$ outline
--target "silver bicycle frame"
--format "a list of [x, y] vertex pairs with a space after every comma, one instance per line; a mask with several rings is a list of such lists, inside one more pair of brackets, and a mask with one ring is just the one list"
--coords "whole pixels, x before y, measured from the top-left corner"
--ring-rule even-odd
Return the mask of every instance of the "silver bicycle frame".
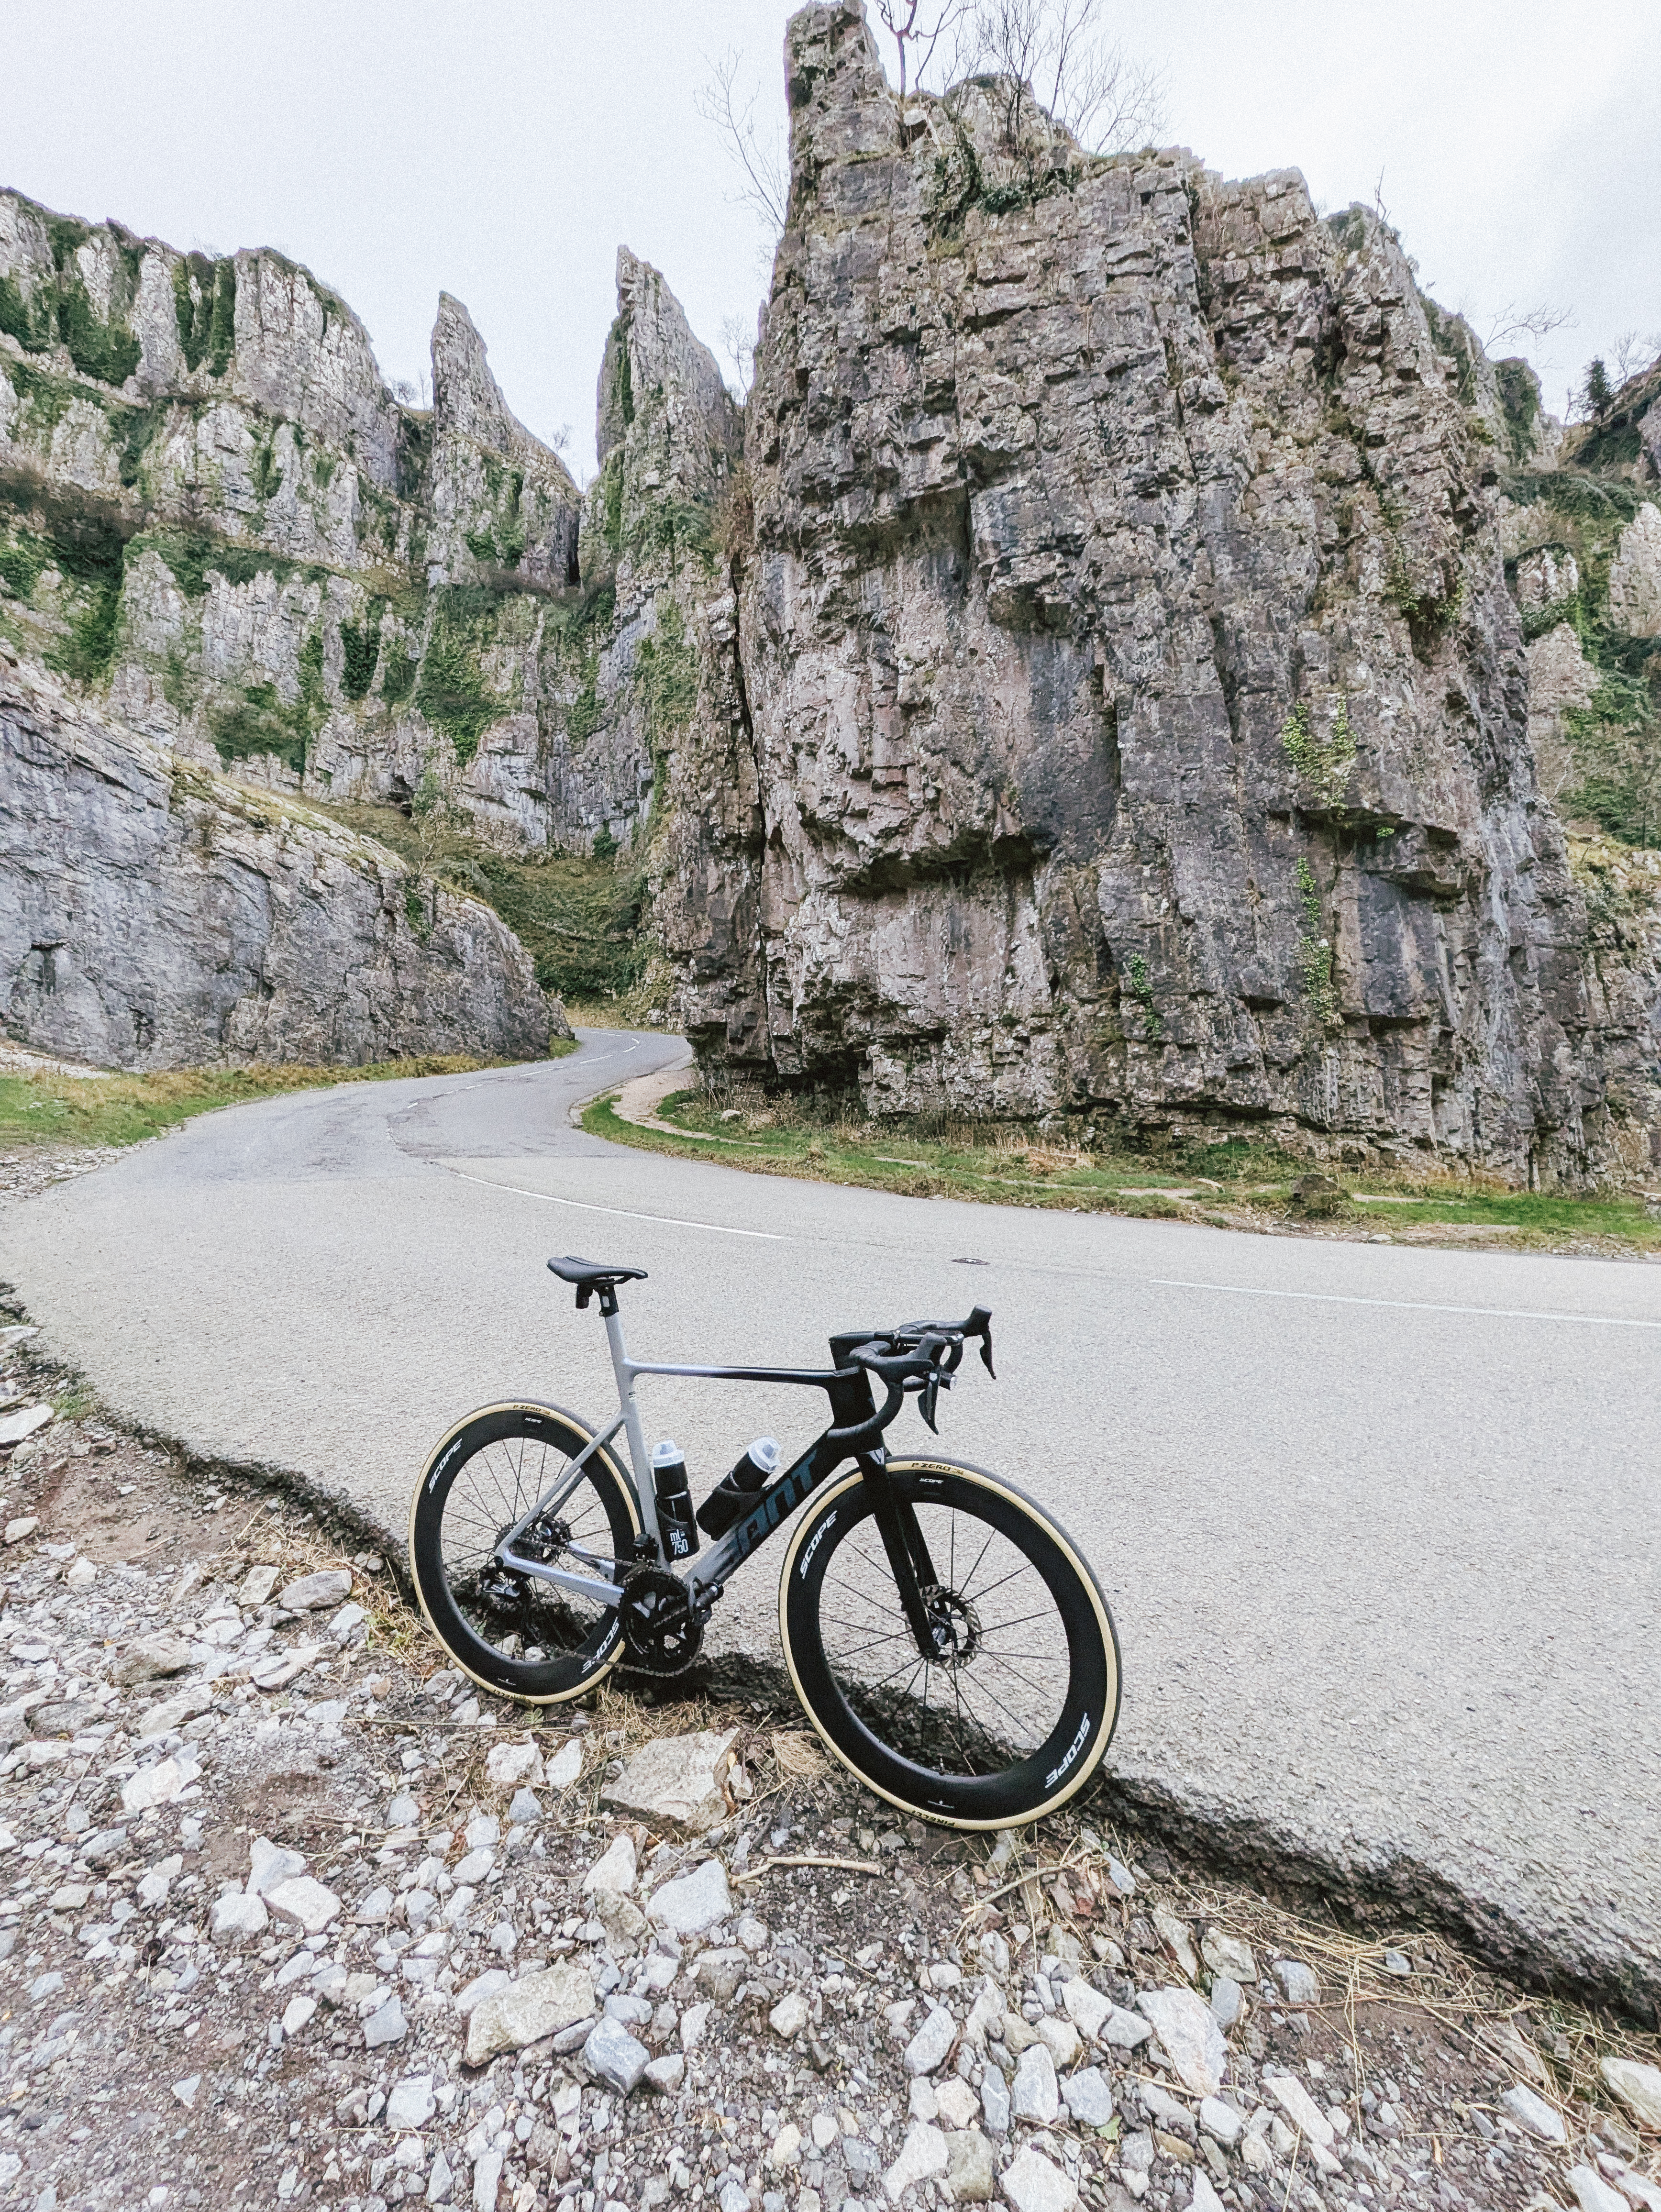
[[[549, 1489], [498, 1541], [496, 1555], [504, 1567], [613, 1609], [619, 1601], [618, 1582], [583, 1575], [522, 1557], [511, 1548], [525, 1530], [541, 1516], [556, 1514], [580, 1482], [585, 1463], [623, 1430], [626, 1437], [632, 1470], [631, 1487], [643, 1533], [651, 1538], [661, 1560], [665, 1556], [650, 1462], [634, 1387], [638, 1376], [660, 1375], [697, 1379], [774, 1382], [824, 1387], [824, 1377], [812, 1371], [631, 1361], [624, 1348], [620, 1316], [615, 1312], [604, 1317], [619, 1400], [619, 1412], [609, 1426], [594, 1436]], [[722, 1580], [744, 1553], [731, 1531], [709, 1554], [692, 1566], [683, 1579], [694, 1601]], [[818, 1441], [784, 1479], [788, 1481], [818, 1451]]]

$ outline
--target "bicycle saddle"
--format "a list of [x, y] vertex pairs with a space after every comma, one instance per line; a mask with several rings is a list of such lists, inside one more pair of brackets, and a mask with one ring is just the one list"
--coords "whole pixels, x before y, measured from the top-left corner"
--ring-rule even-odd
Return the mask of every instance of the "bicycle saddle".
[[647, 1270], [593, 1262], [572, 1255], [551, 1257], [547, 1262], [548, 1268], [562, 1279], [576, 1286], [578, 1310], [586, 1308], [596, 1289], [601, 1293], [601, 1311], [606, 1314], [616, 1312], [615, 1287], [628, 1279], [647, 1279]]

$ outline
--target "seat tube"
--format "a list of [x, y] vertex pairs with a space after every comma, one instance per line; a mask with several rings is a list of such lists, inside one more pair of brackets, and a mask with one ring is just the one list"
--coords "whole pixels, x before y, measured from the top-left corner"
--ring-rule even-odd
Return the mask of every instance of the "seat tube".
[[624, 1349], [620, 1315], [614, 1310], [604, 1318], [632, 1467], [637, 1502], [647, 1533], [654, 1539], [661, 1558], [662, 1547], [653, 1479], [634, 1387], [634, 1374]]

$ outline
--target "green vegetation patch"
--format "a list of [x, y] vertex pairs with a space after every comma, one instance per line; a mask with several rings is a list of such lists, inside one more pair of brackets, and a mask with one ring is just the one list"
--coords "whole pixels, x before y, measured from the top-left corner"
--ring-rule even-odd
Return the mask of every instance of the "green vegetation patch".
[[1347, 695], [1339, 693], [1329, 729], [1323, 731], [1313, 726], [1308, 705], [1300, 702], [1289, 714], [1279, 732], [1281, 747], [1293, 770], [1321, 811], [1330, 811], [1342, 804], [1357, 757], [1357, 747], [1350, 723]]
[[501, 1063], [464, 1057], [427, 1057], [347, 1068], [317, 1066], [211, 1067], [94, 1078], [65, 1077], [45, 1072], [0, 1077], [0, 1139], [10, 1144], [52, 1143], [125, 1146], [143, 1140], [200, 1113], [284, 1092], [353, 1083], [467, 1073]]
[[[1281, 1229], [1300, 1218], [1291, 1188], [1311, 1164], [1273, 1145], [1248, 1140], [1111, 1142], [1036, 1133], [1031, 1125], [928, 1115], [872, 1120], [851, 1093], [767, 1091], [715, 1070], [704, 1085], [672, 1095], [655, 1112], [668, 1128], [642, 1127], [622, 1120], [613, 1097], [595, 1103], [582, 1116], [585, 1129], [621, 1143], [759, 1172], [878, 1188], [908, 1196], [970, 1199], [1003, 1205], [1205, 1222], [1244, 1230]], [[1634, 1195], [1593, 1197], [1528, 1194], [1446, 1177], [1378, 1175], [1351, 1179], [1339, 1234], [1409, 1236], [1413, 1241], [1482, 1245], [1490, 1232], [1502, 1247], [1627, 1251], [1661, 1249], [1661, 1228]]]
[[343, 651], [342, 692], [347, 699], [356, 702], [364, 699], [372, 686], [380, 655], [381, 623], [388, 604], [384, 598], [371, 598], [362, 624], [342, 623], [340, 631]]
[[569, 999], [607, 1000], [630, 993], [644, 975], [653, 950], [645, 925], [646, 889], [643, 870], [626, 852], [617, 860], [565, 855], [520, 859], [502, 856], [471, 837], [453, 811], [438, 805], [420, 819], [393, 807], [340, 804], [319, 810], [387, 845], [414, 868], [491, 905], [526, 947], [540, 985]]
[[513, 702], [490, 688], [483, 673], [479, 653], [494, 641], [499, 604], [492, 594], [453, 587], [439, 594], [415, 692], [415, 703], [429, 723], [450, 739], [459, 763], [465, 766], [475, 757], [484, 732], [492, 723], [513, 710]]
[[266, 681], [245, 687], [240, 702], [210, 716], [210, 731], [215, 748], [225, 762], [270, 754], [282, 761], [297, 775], [303, 775], [310, 746], [327, 714], [328, 706], [323, 663], [323, 640], [320, 628], [312, 629], [299, 654], [298, 693], [292, 702], [282, 700], [274, 684]]

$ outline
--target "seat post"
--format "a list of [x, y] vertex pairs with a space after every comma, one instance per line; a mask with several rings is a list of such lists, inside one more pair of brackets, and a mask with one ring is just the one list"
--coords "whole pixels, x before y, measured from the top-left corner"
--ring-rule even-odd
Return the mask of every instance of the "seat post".
[[634, 1477], [637, 1499], [648, 1532], [656, 1542], [660, 1539], [654, 1483], [634, 1389], [634, 1375], [624, 1348], [621, 1320], [613, 1302], [612, 1310], [605, 1315], [605, 1322]]

